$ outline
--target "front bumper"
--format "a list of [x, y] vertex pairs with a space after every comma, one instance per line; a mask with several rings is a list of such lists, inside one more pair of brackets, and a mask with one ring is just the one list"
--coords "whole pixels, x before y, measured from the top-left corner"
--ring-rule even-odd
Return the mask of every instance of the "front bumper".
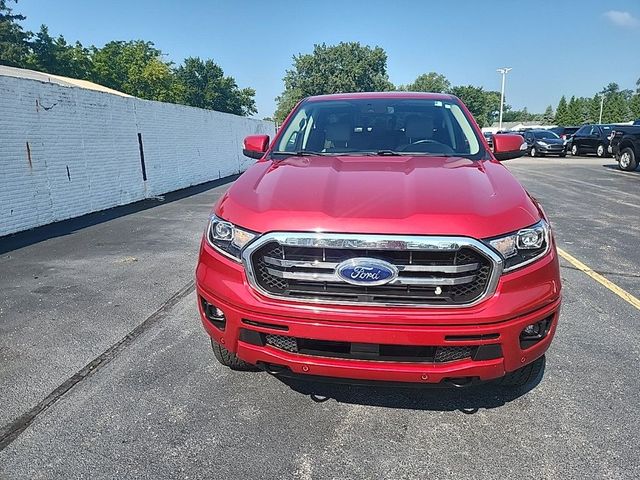
[[[502, 276], [496, 292], [492, 297], [473, 307], [447, 309], [404, 307], [372, 307], [293, 304], [260, 296], [248, 284], [242, 266], [216, 252], [203, 242], [196, 274], [198, 306], [203, 324], [210, 337], [247, 362], [285, 369], [294, 374], [375, 381], [434, 383], [463, 378], [485, 381], [500, 377], [541, 357], [548, 348], [555, 333], [560, 305], [560, 285], [558, 261], [554, 248], [542, 259], [528, 266]], [[499, 345], [501, 353], [497, 358], [475, 360], [470, 358], [441, 363], [367, 360], [301, 354], [250, 341], [247, 331], [255, 335], [284, 335], [295, 338], [364, 344], [437, 347]], [[547, 336], [527, 349], [520, 349], [519, 337], [523, 327], [547, 318], [552, 320]], [[223, 331], [207, 319], [202, 310], [201, 298], [223, 310], [226, 320]]]
[[566, 154], [567, 150], [566, 145], [561, 148], [548, 146], [536, 145], [538, 152], [543, 154], [550, 155], [557, 155]]

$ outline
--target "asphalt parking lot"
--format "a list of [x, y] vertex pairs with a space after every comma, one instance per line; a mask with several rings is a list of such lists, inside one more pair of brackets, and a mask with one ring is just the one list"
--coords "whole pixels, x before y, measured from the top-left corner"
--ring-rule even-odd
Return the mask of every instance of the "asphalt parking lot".
[[[517, 395], [488, 387], [460, 390], [430, 390], [287, 384], [265, 373], [236, 373], [216, 364], [197, 315], [193, 279], [198, 243], [211, 205], [228, 187], [209, 185], [136, 207], [107, 212], [51, 229], [0, 242], [0, 479], [73, 478], [457, 478], [639, 478], [640, 416], [636, 410], [640, 393], [640, 310], [563, 259], [564, 305], [556, 338], [548, 354], [544, 379]], [[562, 249], [636, 297], [640, 286], [639, 171], [628, 173], [617, 170], [612, 158], [521, 158], [505, 164], [545, 206]], [[324, 403], [313, 402], [309, 390], [331, 397]]]

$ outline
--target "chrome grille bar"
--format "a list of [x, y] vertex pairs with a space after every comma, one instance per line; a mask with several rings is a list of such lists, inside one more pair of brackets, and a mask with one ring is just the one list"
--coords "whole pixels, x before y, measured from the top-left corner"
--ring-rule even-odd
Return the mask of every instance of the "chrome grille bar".
[[[400, 272], [430, 272], [453, 273], [460, 273], [477, 270], [479, 263], [470, 263], [462, 265], [417, 265], [413, 264], [405, 265], [400, 264], [396, 266]], [[289, 268], [295, 267], [302, 268], [332, 269], [333, 271], [338, 266], [338, 262], [311, 261], [297, 260], [291, 260], [269, 257], [265, 257], [264, 261], [269, 264], [282, 267]]]
[[305, 268], [332, 269], [336, 268], [338, 264], [337, 262], [328, 262], [313, 260], [315, 261], [291, 260], [287, 260], [278, 258], [270, 257], [264, 257], [265, 264], [266, 263], [277, 266], [288, 268], [294, 267]]
[[[428, 277], [398, 277], [393, 281], [388, 283], [388, 285], [460, 285], [474, 281], [475, 275], [469, 276], [450, 278]], [[270, 274], [280, 278], [286, 279], [306, 281], [327, 282], [339, 282], [342, 280], [334, 273], [297, 272], [283, 271], [275, 269], [267, 268], [267, 270]]]
[[325, 282], [332, 282], [339, 281], [338, 277], [333, 273], [325, 273], [303, 272], [292, 272], [276, 270], [276, 269], [267, 268], [267, 270], [270, 274], [280, 278], [288, 279], [310, 281]]

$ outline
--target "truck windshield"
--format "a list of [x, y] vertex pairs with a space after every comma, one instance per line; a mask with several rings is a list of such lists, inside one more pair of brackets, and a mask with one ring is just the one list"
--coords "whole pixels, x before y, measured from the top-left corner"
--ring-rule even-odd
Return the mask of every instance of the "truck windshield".
[[315, 152], [327, 155], [360, 155], [364, 154], [458, 156], [476, 159], [481, 158], [485, 152], [468, 118], [455, 100], [450, 101], [427, 99], [401, 98], [364, 98], [358, 99], [307, 101], [301, 104], [284, 127], [284, 131], [273, 153], [277, 155]]

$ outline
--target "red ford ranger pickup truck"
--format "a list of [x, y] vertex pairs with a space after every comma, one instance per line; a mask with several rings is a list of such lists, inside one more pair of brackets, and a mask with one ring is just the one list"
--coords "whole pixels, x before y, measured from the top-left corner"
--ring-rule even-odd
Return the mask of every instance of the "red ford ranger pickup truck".
[[261, 368], [275, 374], [339, 379], [356, 383], [374, 381], [412, 382], [459, 386], [497, 379], [505, 386], [520, 386], [539, 375], [557, 324], [561, 298], [559, 267], [553, 236], [543, 209], [499, 161], [519, 157], [527, 150], [520, 135], [495, 135], [492, 152], [469, 111], [458, 98], [444, 94], [396, 92], [325, 95], [306, 98], [295, 107], [270, 144], [268, 135], [251, 135], [244, 140], [244, 155], [260, 159], [235, 182], [215, 205], [201, 244], [196, 279], [199, 312], [218, 361], [233, 369]]

